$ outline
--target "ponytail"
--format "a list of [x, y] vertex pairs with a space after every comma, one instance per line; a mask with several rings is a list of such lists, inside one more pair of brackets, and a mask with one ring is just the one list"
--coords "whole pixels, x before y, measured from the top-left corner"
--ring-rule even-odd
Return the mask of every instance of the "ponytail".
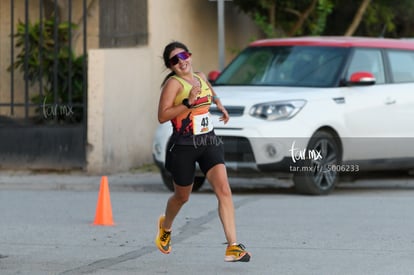
[[171, 71], [164, 79], [162, 82], [161, 86], [162, 88], [170, 77], [175, 75], [177, 74], [173, 71]]

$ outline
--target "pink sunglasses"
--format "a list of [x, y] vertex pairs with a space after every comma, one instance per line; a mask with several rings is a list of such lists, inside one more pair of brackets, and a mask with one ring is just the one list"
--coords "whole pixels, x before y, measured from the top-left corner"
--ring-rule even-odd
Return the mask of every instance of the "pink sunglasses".
[[183, 60], [187, 60], [192, 54], [186, 51], [182, 52], [181, 52], [175, 55], [169, 59], [169, 63], [172, 67], [173, 66], [177, 64], [178, 64], [180, 59]]

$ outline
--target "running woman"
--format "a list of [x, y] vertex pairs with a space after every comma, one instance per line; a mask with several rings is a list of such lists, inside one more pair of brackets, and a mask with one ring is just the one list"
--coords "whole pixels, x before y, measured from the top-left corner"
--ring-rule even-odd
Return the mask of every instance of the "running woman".
[[195, 174], [195, 168], [197, 163], [211, 185], [218, 201], [218, 212], [228, 244], [225, 253], [224, 260], [228, 262], [249, 262], [251, 255], [243, 245], [237, 242], [236, 234], [235, 213], [231, 190], [224, 161], [224, 156], [222, 144], [215, 135], [209, 111], [210, 106], [213, 102], [222, 113], [220, 120], [227, 124], [230, 117], [203, 73], [194, 73], [192, 66], [192, 55], [185, 44], [178, 42], [172, 42], [165, 47], [163, 54], [164, 64], [171, 71], [163, 81], [158, 112], [158, 119], [160, 123], [171, 121], [173, 129], [167, 148], [166, 169], [171, 173], [174, 183], [174, 192], [167, 202], [165, 213], [158, 218], [158, 233], [155, 240], [155, 244], [161, 252], [167, 254], [171, 252], [171, 229], [175, 218], [181, 208], [188, 200], [191, 193]]

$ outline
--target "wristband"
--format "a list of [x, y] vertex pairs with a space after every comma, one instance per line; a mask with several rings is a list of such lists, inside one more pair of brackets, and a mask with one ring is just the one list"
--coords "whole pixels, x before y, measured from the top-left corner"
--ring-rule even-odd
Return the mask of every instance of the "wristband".
[[189, 102], [188, 98], [186, 98], [182, 100], [182, 104], [188, 108], [190, 109], [192, 106]]
[[212, 96], [212, 100], [213, 98], [212, 102], [215, 104], [217, 104], [217, 100], [219, 100], [219, 97], [217, 96]]

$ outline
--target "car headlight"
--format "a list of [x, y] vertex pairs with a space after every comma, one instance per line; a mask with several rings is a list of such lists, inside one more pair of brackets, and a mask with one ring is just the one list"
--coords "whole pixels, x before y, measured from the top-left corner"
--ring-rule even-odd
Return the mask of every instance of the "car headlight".
[[267, 120], [282, 120], [289, 119], [296, 115], [303, 107], [307, 102], [304, 100], [292, 100], [288, 101], [281, 101], [264, 103], [256, 104], [251, 108], [249, 113], [251, 116]]

